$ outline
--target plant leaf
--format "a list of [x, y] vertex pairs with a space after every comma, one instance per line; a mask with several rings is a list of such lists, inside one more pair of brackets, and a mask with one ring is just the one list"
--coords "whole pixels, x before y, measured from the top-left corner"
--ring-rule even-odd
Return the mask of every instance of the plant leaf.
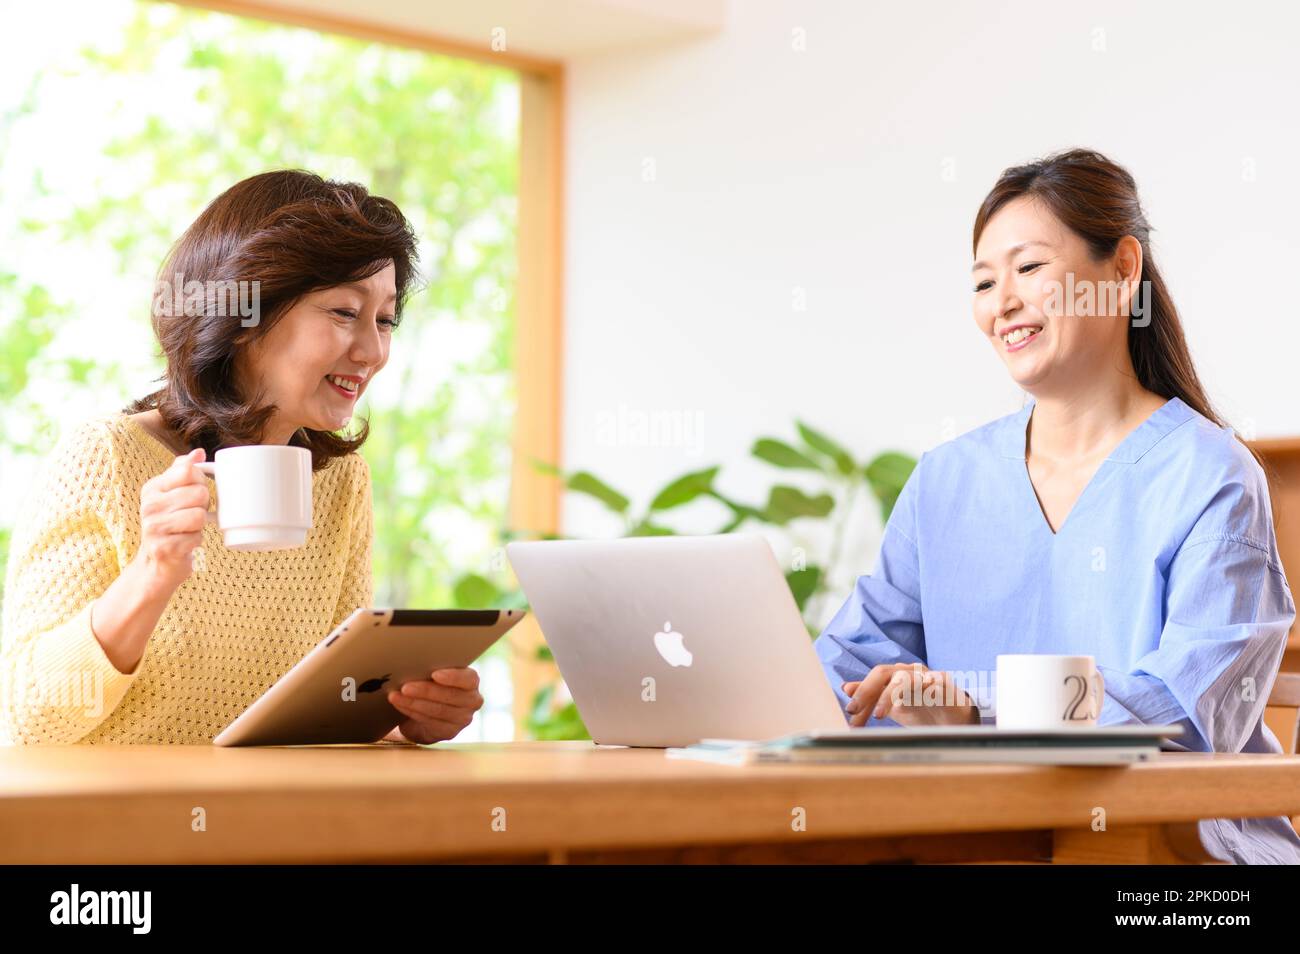
[[823, 467], [795, 448], [781, 441], [770, 438], [761, 438], [755, 442], [751, 450], [753, 456], [776, 466], [788, 469], [803, 469], [823, 471]]
[[584, 740], [590, 737], [574, 703], [570, 702], [547, 718], [530, 722], [529, 729], [535, 739], [547, 741], [572, 740]]
[[672, 536], [676, 535], [675, 530], [652, 524], [648, 519], [641, 522], [628, 532], [627, 536], [632, 537], [657, 536]]
[[507, 592], [503, 592], [496, 603], [492, 608], [507, 609], [518, 609], [527, 612], [532, 610], [522, 589], [517, 589]]
[[821, 582], [823, 573], [822, 568], [813, 564], [801, 570], [791, 570], [786, 573], [785, 577], [801, 613], [803, 612], [809, 599], [816, 593]]
[[916, 464], [916, 459], [899, 452], [886, 452], [877, 456], [865, 467], [864, 472], [872, 492], [881, 503], [882, 521], [888, 521], [900, 493]]
[[461, 577], [454, 585], [453, 596], [456, 608], [472, 609], [495, 608], [499, 605], [503, 595], [499, 588], [488, 579], [478, 574], [470, 573]]
[[570, 490], [590, 496], [600, 501], [611, 510], [620, 514], [625, 513], [629, 505], [629, 499], [610, 487], [592, 474], [585, 471], [580, 471], [571, 475], [568, 479], [566, 485]]
[[855, 464], [851, 455], [841, 446], [820, 432], [815, 430], [802, 422], [796, 421], [796, 425], [801, 437], [808, 446], [833, 460], [840, 473], [847, 476], [853, 473], [855, 469]]
[[730, 499], [715, 491], [711, 491], [710, 496], [717, 500], [733, 511], [737, 523], [749, 518], [764, 519], [762, 511], [751, 506]]
[[682, 475], [663, 488], [655, 497], [649, 507], [650, 511], [665, 510], [680, 506], [712, 491], [712, 483], [720, 468], [715, 466], [707, 469]]
[[551, 703], [556, 689], [556, 683], [549, 683], [539, 688], [534, 696], [528, 721], [532, 724], [546, 722], [550, 715]]
[[775, 524], [784, 525], [794, 519], [802, 517], [825, 517], [834, 509], [835, 499], [827, 493], [812, 497], [795, 487], [778, 485], [771, 488], [768, 502], [763, 514], [764, 519]]

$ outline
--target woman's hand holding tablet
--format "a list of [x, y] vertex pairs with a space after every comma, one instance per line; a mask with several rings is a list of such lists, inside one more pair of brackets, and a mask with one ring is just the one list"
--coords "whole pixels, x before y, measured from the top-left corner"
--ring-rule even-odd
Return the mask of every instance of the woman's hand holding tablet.
[[483, 705], [483, 696], [478, 692], [479, 676], [474, 669], [467, 667], [433, 669], [430, 679], [408, 681], [397, 690], [388, 691], [388, 702], [405, 717], [385, 738], [391, 741], [405, 740], [420, 744], [428, 744], [453, 738], [471, 723], [474, 713]]

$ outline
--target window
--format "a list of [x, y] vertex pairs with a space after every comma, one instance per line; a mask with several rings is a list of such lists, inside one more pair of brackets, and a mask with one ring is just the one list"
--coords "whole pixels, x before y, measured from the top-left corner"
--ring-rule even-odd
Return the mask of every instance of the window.
[[[12, 7], [6, 13], [12, 43], [0, 70], [0, 434], [0, 564], [22, 491], [62, 429], [86, 417], [112, 412], [151, 390], [162, 369], [148, 322], [154, 279], [169, 246], [209, 200], [240, 178], [272, 168], [301, 167], [331, 178], [355, 180], [399, 204], [420, 234], [422, 287], [412, 296], [388, 366], [362, 402], [373, 429], [364, 451], [375, 481], [375, 597], [382, 606], [455, 606], [455, 582], [465, 572], [500, 575], [500, 529], [507, 525], [512, 473], [518, 494], [515, 349], [521, 105], [535, 79], [488, 63], [144, 0], [104, 0], [94, 4], [60, 2]], [[512, 738], [509, 649], [501, 643], [481, 667], [486, 705], [462, 740]], [[538, 300], [555, 298], [545, 281], [533, 280]]]

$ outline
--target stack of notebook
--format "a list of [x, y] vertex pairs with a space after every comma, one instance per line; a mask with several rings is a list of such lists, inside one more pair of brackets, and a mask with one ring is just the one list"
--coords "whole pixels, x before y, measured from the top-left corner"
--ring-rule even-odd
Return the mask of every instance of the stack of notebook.
[[1155, 759], [1164, 743], [1183, 734], [1179, 725], [1143, 725], [1095, 726], [1049, 730], [1017, 730], [975, 725], [925, 728], [865, 728], [799, 733], [764, 741], [706, 739], [688, 747], [667, 749], [667, 757], [737, 765], [768, 763], [852, 763], [925, 762], [1035, 763], [1058, 765], [1122, 765]]

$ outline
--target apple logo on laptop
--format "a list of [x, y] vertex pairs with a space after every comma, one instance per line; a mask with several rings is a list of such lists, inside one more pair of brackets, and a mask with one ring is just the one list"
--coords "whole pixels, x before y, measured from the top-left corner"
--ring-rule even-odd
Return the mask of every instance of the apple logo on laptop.
[[674, 667], [680, 666], [689, 667], [693, 660], [693, 654], [683, 646], [683, 634], [672, 631], [671, 622], [665, 622], [663, 631], [654, 633], [654, 642], [656, 649], [664, 660]]

